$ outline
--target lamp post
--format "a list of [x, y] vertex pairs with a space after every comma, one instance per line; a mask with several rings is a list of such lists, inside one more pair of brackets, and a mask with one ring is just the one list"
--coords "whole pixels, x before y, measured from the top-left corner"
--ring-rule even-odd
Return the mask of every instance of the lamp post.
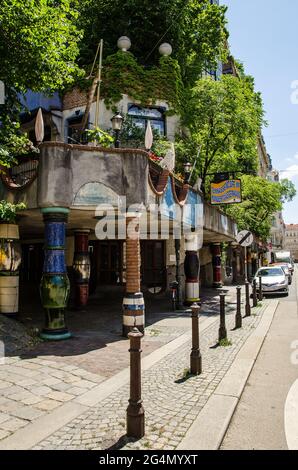
[[111, 121], [112, 123], [112, 127], [115, 134], [115, 148], [119, 148], [120, 146], [119, 134], [122, 128], [123, 120], [123, 116], [118, 112], [112, 117]]
[[185, 162], [183, 166], [184, 166], [184, 184], [189, 184], [190, 177], [192, 169], [192, 164], [189, 162]]
[[0, 105], [4, 105], [5, 103], [5, 85], [3, 81], [1, 79], [0, 82]]

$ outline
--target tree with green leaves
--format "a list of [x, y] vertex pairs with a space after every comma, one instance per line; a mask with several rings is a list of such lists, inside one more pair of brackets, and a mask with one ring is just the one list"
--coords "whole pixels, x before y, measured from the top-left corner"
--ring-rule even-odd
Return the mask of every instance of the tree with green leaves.
[[293, 182], [287, 179], [281, 179], [280, 183], [281, 191], [281, 199], [282, 203], [289, 202], [290, 202], [295, 198], [296, 194], [297, 193], [296, 188]]
[[184, 81], [192, 83], [207, 69], [216, 69], [219, 61], [226, 55], [226, 41], [227, 37], [225, 13], [227, 7], [218, 5], [207, 0], [160, 0], [154, 3], [150, 0], [81, 0], [79, 5], [80, 15], [78, 22], [79, 28], [83, 29], [85, 33], [80, 45], [80, 65], [87, 67], [92, 64], [98, 43], [102, 37], [104, 41], [104, 58], [116, 52], [118, 37], [125, 35], [130, 37], [132, 44], [131, 51], [141, 65], [147, 66], [158, 65], [159, 57], [158, 47], [164, 42], [169, 42], [173, 48], [172, 57], [178, 60]]
[[71, 83], [80, 72], [75, 60], [79, 52], [78, 45], [81, 34], [77, 28], [75, 22], [78, 16], [76, 0], [0, 0], [0, 79], [5, 83], [6, 97], [6, 103], [0, 107], [0, 164], [9, 165], [14, 155], [27, 151], [28, 141], [19, 132], [18, 118], [20, 110], [18, 94], [24, 93], [29, 89], [38, 92], [52, 93]]
[[[215, 81], [210, 78], [203, 78], [197, 81], [196, 85], [188, 91], [183, 110], [182, 122], [186, 130], [178, 145], [178, 152], [195, 164], [195, 175], [201, 177], [203, 192], [207, 195], [209, 191], [209, 184], [212, 179], [210, 173], [219, 172], [256, 172], [258, 167], [257, 141], [263, 121], [263, 107], [260, 95], [254, 91], [253, 82], [248, 78], [240, 79], [231, 75], [223, 75], [220, 80]], [[195, 162], [195, 155], [199, 156]]]
[[246, 229], [250, 230], [265, 241], [268, 239], [272, 223], [272, 218], [276, 212], [281, 211], [283, 202], [290, 201], [295, 197], [296, 193], [294, 185], [289, 180], [284, 180], [280, 183], [276, 182], [271, 182], [261, 177], [248, 175], [242, 176], [242, 203], [229, 206], [225, 208], [226, 213], [236, 221], [239, 229]]

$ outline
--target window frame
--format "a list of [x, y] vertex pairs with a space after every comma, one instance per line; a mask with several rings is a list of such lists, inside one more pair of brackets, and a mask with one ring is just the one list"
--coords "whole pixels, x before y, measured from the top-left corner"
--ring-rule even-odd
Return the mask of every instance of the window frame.
[[[166, 107], [162, 106], [142, 106], [135, 103], [129, 103], [127, 109], [127, 114], [132, 120], [133, 123], [135, 119], [136, 120], [140, 120], [144, 121], [145, 125], [144, 129], [146, 132], [147, 123], [149, 120], [151, 124], [155, 122], [162, 122], [163, 124], [163, 133], [159, 134], [161, 138], [166, 138], [167, 136], [167, 123], [166, 116], [165, 114], [167, 110]], [[153, 117], [134, 114], [131, 114], [130, 111], [131, 108], [139, 108], [140, 110], [144, 109], [145, 110], [156, 110], [161, 113], [162, 117], [161, 119], [155, 118]], [[153, 125], [152, 124], [152, 129], [154, 129]]]

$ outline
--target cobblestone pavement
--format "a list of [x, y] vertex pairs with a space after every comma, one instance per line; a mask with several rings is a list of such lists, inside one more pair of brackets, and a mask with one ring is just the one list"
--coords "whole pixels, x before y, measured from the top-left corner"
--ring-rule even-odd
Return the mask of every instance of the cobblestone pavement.
[[[64, 355], [56, 356], [53, 349], [53, 356], [43, 356], [40, 352], [40, 346], [32, 352], [19, 356], [5, 358], [5, 363], [0, 365], [0, 440], [8, 436], [43, 415], [49, 413], [63, 404], [83, 394], [94, 387], [119, 370], [123, 369], [129, 365], [128, 343], [126, 339], [119, 338], [118, 342], [107, 343], [104, 349], [99, 347], [99, 340], [97, 335], [90, 346], [90, 337], [88, 337], [89, 351], [85, 353], [81, 351], [79, 355], [68, 355], [68, 347], [72, 350], [73, 346], [65, 343]], [[184, 333], [187, 328], [166, 327], [161, 325], [147, 328], [143, 344], [144, 357], [148, 355], [159, 347]], [[44, 346], [54, 349], [52, 343]], [[58, 343], [60, 349], [62, 343]]]
[[[87, 392], [108, 378], [129, 366], [128, 341], [120, 336], [121, 316], [114, 314], [110, 322], [106, 321], [111, 312], [95, 312], [92, 308], [87, 312], [70, 312], [70, 319], [74, 318], [71, 328], [75, 336], [70, 340], [57, 343], [43, 342], [34, 345], [33, 349], [13, 352], [8, 348], [4, 364], [0, 364], [0, 441], [39, 418], [49, 414], [64, 404]], [[157, 427], [159, 434], [167, 408], [172, 409], [171, 398], [162, 408], [159, 422], [150, 413], [151, 406], [147, 405], [147, 400], [152, 398], [155, 408], [159, 411], [159, 406], [154, 400], [154, 395], [162, 384], [160, 391], [166, 399], [168, 395], [167, 386], [170, 392], [174, 383], [174, 396], [182, 391], [182, 398], [191, 392], [183, 389], [189, 384], [191, 390], [193, 379], [189, 379], [185, 384], [175, 384], [175, 380], [187, 366], [189, 345], [185, 345], [177, 354], [167, 358], [156, 373], [155, 367], [144, 375], [153, 383], [144, 380], [145, 406], [147, 406], [147, 419], [149, 427]], [[146, 334], [142, 342], [143, 358], [190, 330], [189, 313], [162, 313], [152, 307], [148, 319], [149, 325], [146, 329]], [[108, 411], [109, 423], [106, 422], [106, 416], [102, 416], [103, 438], [105, 434], [105, 426], [111, 422], [113, 431], [110, 441], [114, 443], [116, 434], [124, 430], [124, 418], [128, 394], [128, 390], [124, 388], [118, 397], [117, 406], [120, 396], [123, 401], [119, 409], [124, 409], [124, 415], [114, 416], [115, 406], [114, 397], [106, 404], [112, 411]], [[202, 317], [218, 314], [218, 292], [210, 290], [204, 300]], [[192, 413], [202, 404], [202, 399], [210, 392], [205, 381], [201, 382], [198, 391], [200, 399]], [[90, 417], [90, 422], [86, 423], [88, 431], [84, 439], [91, 439], [92, 429], [98, 430], [96, 422]], [[234, 288], [227, 297], [228, 304], [227, 311], [233, 311], [235, 307]], [[214, 377], [214, 385], [220, 375], [211, 368], [210, 379]], [[95, 409], [94, 414], [101, 421], [100, 410]], [[169, 374], [166, 383], [163, 379], [163, 374]], [[76, 445], [82, 445], [75, 438]], [[185, 426], [190, 418], [186, 417]], [[183, 410], [189, 410], [186, 404]], [[169, 299], [164, 299], [166, 306]], [[84, 446], [91, 443], [84, 442]], [[21, 339], [19, 344], [23, 346]], [[207, 362], [205, 368], [207, 374]]]
[[129, 395], [129, 389], [128, 385], [122, 387], [103, 401], [98, 405], [80, 415], [49, 437], [38, 444], [34, 449], [106, 449], [116, 448], [133, 449], [159, 449], [172, 450], [176, 448], [230, 367], [235, 357], [246, 340], [257, 326], [268, 303], [266, 300], [261, 307], [254, 309], [251, 317], [244, 319], [242, 329], [234, 330], [234, 315], [227, 314], [227, 326], [230, 345], [226, 347], [220, 347], [216, 346], [218, 334], [218, 323], [214, 323], [205, 331], [201, 338], [201, 349], [203, 360], [203, 373], [200, 377], [188, 376], [189, 358], [191, 345], [188, 341], [148, 370], [143, 373], [142, 382], [143, 400], [146, 416], [146, 436], [138, 441], [128, 440], [125, 436], [125, 424], [127, 403]]

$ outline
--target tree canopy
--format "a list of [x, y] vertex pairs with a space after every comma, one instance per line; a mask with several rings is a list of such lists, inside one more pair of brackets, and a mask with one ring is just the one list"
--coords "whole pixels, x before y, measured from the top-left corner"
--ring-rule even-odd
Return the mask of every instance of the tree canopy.
[[67, 83], [72, 81], [78, 70], [75, 60], [79, 52], [77, 42], [82, 37], [74, 23], [78, 13], [74, 7], [76, 3], [72, 0], [13, 0], [1, 0], [0, 7], [0, 58], [0, 76], [7, 88], [12, 88], [16, 91], [25, 91], [29, 89], [36, 91], [55, 91]]
[[[245, 173], [258, 170], [258, 163], [257, 142], [263, 120], [263, 107], [260, 95], [254, 91], [253, 83], [248, 79], [240, 79], [231, 75], [224, 75], [217, 81], [207, 78], [203, 78], [197, 81], [196, 85], [188, 91], [181, 121], [187, 130], [180, 140], [179, 150], [191, 161], [196, 164], [195, 174], [202, 179], [202, 188], [205, 194], [208, 193], [208, 183], [212, 177], [208, 176], [210, 173], [227, 171]], [[195, 163], [195, 156], [199, 153], [199, 160]]]
[[211, 4], [210, 0], [162, 0], [154, 3], [150, 0], [92, 0], [81, 0], [79, 6], [80, 15], [78, 21], [79, 28], [83, 29], [85, 33], [80, 45], [80, 66], [87, 66], [92, 64], [97, 46], [101, 38], [104, 40], [104, 56], [112, 55], [116, 50], [118, 37], [126, 34], [132, 41], [131, 51], [140, 64], [147, 66], [157, 65], [159, 57], [158, 47], [163, 42], [169, 42], [173, 48], [173, 58], [178, 60], [183, 78], [187, 81], [194, 82], [203, 70], [212, 68], [216, 69], [219, 61], [225, 56], [227, 35], [225, 13], [227, 7]]
[[262, 239], [266, 241], [268, 239], [272, 225], [272, 218], [275, 213], [282, 210], [282, 206], [283, 202], [292, 200], [296, 193], [294, 185], [289, 180], [284, 180], [280, 183], [276, 182], [271, 182], [259, 176], [244, 175], [242, 178], [242, 203], [229, 206], [225, 208], [226, 213], [235, 219], [240, 230], [245, 229], [249, 229]]
[[28, 142], [19, 132], [18, 116], [20, 110], [18, 98], [18, 93], [25, 92], [29, 89], [36, 91], [48, 93], [61, 89], [68, 83], [72, 83], [74, 79], [80, 72], [75, 60], [79, 52], [78, 45], [81, 34], [75, 24], [78, 14], [75, 7], [78, 2], [71, 0], [0, 0], [0, 79], [5, 83], [6, 101], [5, 106], [0, 106], [0, 164], [10, 164], [14, 155], [27, 150]]

